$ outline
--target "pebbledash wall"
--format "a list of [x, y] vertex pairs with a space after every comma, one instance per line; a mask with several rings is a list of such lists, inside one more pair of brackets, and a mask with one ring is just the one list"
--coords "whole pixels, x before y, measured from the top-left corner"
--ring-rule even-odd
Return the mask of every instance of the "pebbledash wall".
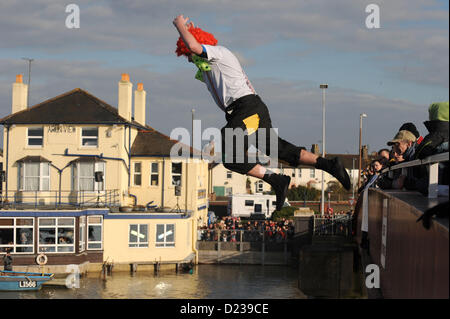
[[[196, 258], [196, 228], [207, 221], [208, 200], [207, 195], [208, 163], [200, 159], [170, 159], [170, 148], [178, 142], [146, 125], [146, 93], [141, 82], [134, 93], [134, 114], [132, 104], [132, 85], [127, 74], [123, 74], [118, 84], [118, 108], [113, 107], [82, 89], [75, 89], [31, 107], [27, 105], [27, 85], [23, 83], [21, 75], [17, 76], [12, 91], [12, 113], [0, 120], [4, 128], [3, 167], [6, 177], [3, 187], [0, 215], [0, 253], [11, 248], [15, 266], [33, 266], [39, 253], [46, 253], [49, 265], [60, 265], [89, 262], [100, 264], [104, 262], [125, 263], [177, 262]], [[140, 206], [143, 211], [124, 213], [118, 207]], [[175, 194], [175, 185], [181, 186], [179, 194]], [[96, 172], [101, 172], [101, 181], [96, 180]]]

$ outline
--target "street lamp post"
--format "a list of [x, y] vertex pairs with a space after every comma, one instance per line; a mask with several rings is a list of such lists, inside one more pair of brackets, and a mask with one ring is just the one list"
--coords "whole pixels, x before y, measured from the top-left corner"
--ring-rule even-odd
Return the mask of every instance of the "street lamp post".
[[[328, 85], [326, 84], [321, 84], [320, 87], [322, 90], [322, 141], [322, 157], [325, 158], [325, 91], [328, 87]], [[321, 215], [324, 216], [324, 172], [322, 169], [322, 178], [321, 185], [322, 183], [321, 200]]]
[[358, 188], [360, 187], [361, 177], [362, 155], [361, 149], [362, 147], [362, 119], [368, 116], [366, 115], [368, 114], [363, 113], [361, 114], [360, 115], [360, 120], [359, 139], [359, 162], [358, 181]]

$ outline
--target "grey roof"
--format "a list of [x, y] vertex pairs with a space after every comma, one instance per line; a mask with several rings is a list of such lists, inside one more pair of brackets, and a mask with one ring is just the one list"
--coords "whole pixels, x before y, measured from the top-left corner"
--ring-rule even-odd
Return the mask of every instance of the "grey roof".
[[113, 107], [84, 90], [77, 88], [73, 90], [60, 95], [18, 112], [12, 114], [0, 119], [0, 124], [6, 125], [11, 124], [127, 124], [142, 127], [144, 127], [135, 121], [128, 121], [119, 115], [117, 108]]

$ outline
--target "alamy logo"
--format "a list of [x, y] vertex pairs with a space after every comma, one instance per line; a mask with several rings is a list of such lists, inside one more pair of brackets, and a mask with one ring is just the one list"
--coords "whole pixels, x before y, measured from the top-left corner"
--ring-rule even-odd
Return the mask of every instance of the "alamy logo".
[[367, 4], [365, 11], [366, 13], [370, 13], [367, 17], [365, 21], [366, 26], [368, 29], [372, 29], [376, 28], [376, 29], [380, 28], [380, 9], [378, 5], [376, 4], [369, 4], [368, 6]]
[[69, 274], [66, 278], [65, 283], [67, 288], [80, 288], [80, 271], [78, 265], [72, 264], [70, 264], [66, 266], [66, 273], [70, 273]]
[[380, 288], [380, 270], [377, 264], [370, 264], [368, 265], [367, 265], [365, 270], [366, 274], [368, 274], [365, 281], [366, 287], [366, 288], [370, 289], [375, 288]]
[[[170, 139], [179, 141], [171, 147], [170, 156], [172, 160], [178, 160], [184, 158], [189, 158], [190, 152], [188, 145], [192, 147], [196, 150], [201, 150], [201, 158], [212, 162], [221, 163], [251, 163], [268, 164], [272, 167], [278, 167], [278, 128], [258, 128], [254, 130], [243, 129], [239, 127], [235, 128], [225, 128], [221, 130], [217, 128], [212, 127], [205, 129], [202, 133], [201, 120], [194, 120], [193, 125], [192, 146], [191, 143], [191, 135], [188, 129], [180, 127], [173, 129], [170, 135]], [[248, 156], [248, 150], [250, 145], [256, 146], [259, 151], [255, 156]], [[209, 141], [209, 143], [202, 148], [202, 142]]]
[[70, 13], [67, 17], [65, 21], [66, 28], [71, 29], [77, 28], [76, 29], [80, 28], [80, 9], [78, 5], [74, 4], [70, 4], [66, 6], [65, 11], [66, 13]]

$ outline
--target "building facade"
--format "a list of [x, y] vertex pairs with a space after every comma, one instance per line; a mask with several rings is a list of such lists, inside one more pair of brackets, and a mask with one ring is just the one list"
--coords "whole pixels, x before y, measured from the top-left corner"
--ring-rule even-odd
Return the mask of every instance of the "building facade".
[[[12, 89], [12, 113], [0, 120], [4, 127], [3, 168], [5, 179], [3, 186], [0, 216], [0, 252], [10, 250], [14, 257], [14, 265], [32, 265], [39, 254], [47, 254], [49, 265], [87, 263], [101, 263], [107, 260], [119, 263], [179, 262], [196, 259], [196, 227], [207, 221], [207, 162], [197, 158], [171, 158], [170, 151], [177, 142], [146, 125], [146, 93], [140, 82], [134, 92], [134, 113], [132, 85], [127, 74], [123, 74], [118, 84], [118, 107], [113, 107], [84, 90], [75, 89], [31, 107], [27, 105], [27, 86], [18, 75]], [[189, 154], [193, 157], [194, 152], [191, 148]]]

